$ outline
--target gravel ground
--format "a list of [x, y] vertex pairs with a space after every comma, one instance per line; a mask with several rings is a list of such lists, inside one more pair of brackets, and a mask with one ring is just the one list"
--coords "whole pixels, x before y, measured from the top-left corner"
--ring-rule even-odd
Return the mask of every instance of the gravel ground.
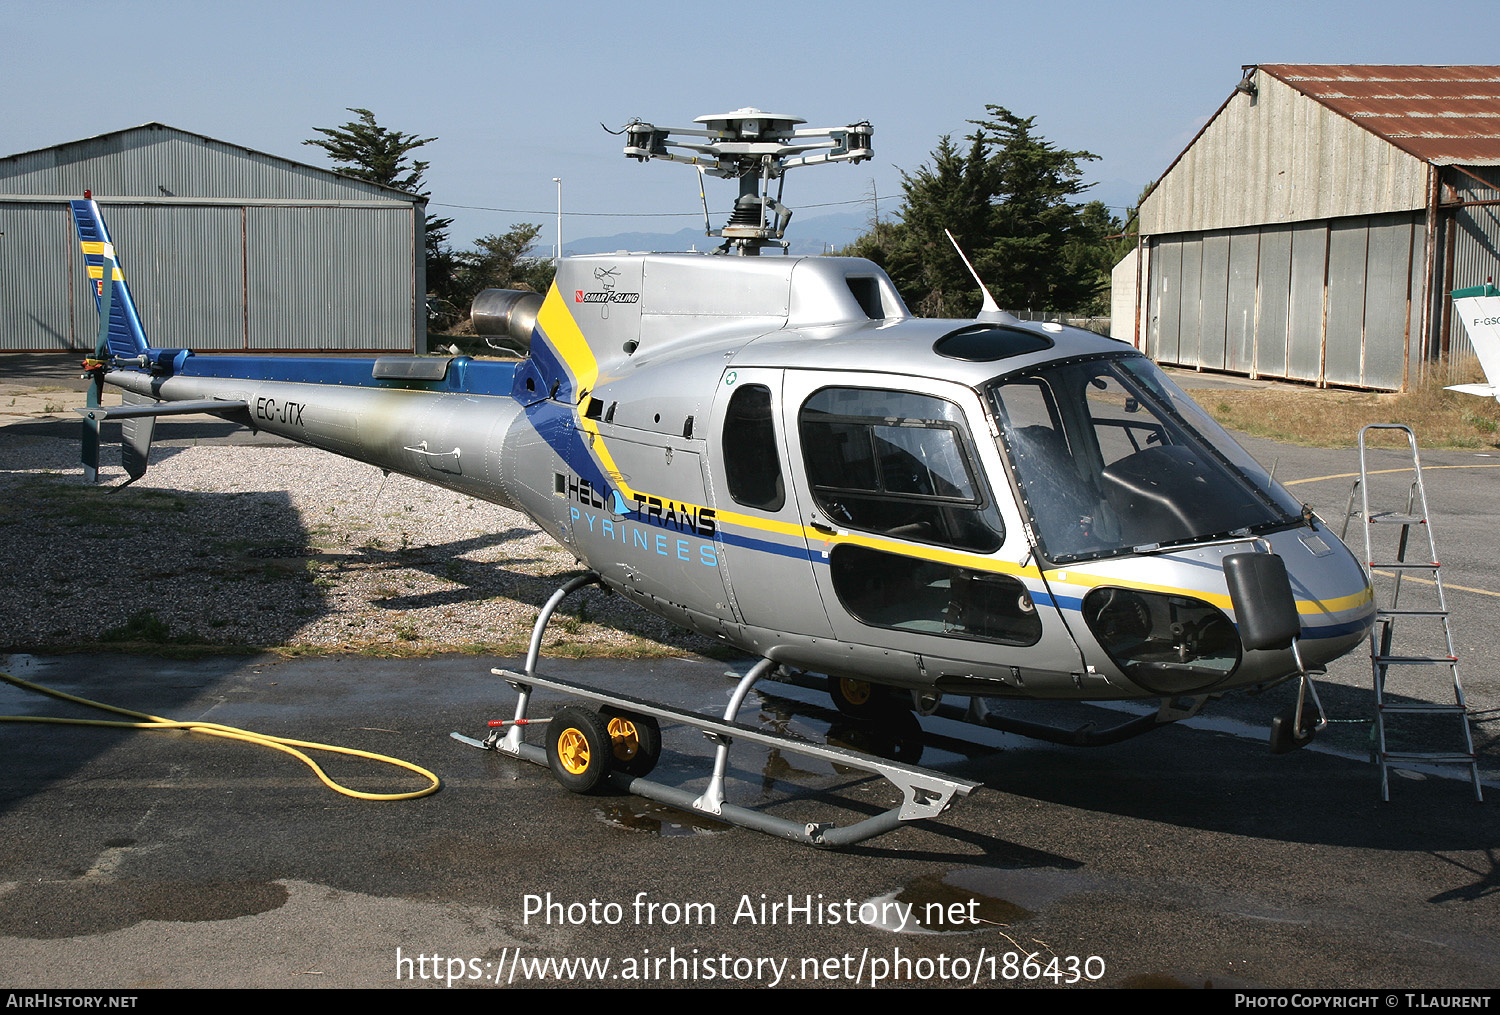
[[[146, 477], [124, 489], [108, 489], [125, 479], [119, 466], [104, 466], [99, 488], [83, 483], [76, 442], [0, 429], [0, 649], [38, 651], [130, 643], [232, 646], [325, 652], [362, 651], [403, 654], [444, 651], [520, 655], [540, 606], [560, 582], [578, 570], [575, 559], [523, 515], [313, 449], [291, 446], [157, 445]], [[713, 651], [717, 643], [681, 631], [600, 588], [572, 595], [549, 629], [549, 650], [587, 654], [650, 654]]]

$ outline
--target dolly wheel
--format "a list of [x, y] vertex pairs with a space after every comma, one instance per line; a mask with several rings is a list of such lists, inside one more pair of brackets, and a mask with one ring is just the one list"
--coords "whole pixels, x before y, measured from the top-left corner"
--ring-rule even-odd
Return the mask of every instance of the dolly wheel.
[[844, 677], [830, 677], [828, 683], [830, 696], [838, 710], [845, 715], [855, 719], [870, 719], [880, 717], [892, 710], [889, 696], [885, 688], [862, 680]]
[[643, 777], [651, 772], [659, 760], [662, 744], [659, 722], [653, 717], [624, 711], [603, 705], [599, 710], [599, 717], [605, 725], [611, 744], [614, 768], [634, 777]]
[[579, 794], [593, 793], [607, 778], [612, 764], [611, 739], [604, 722], [594, 713], [578, 706], [568, 705], [557, 710], [548, 726], [547, 747], [548, 765], [554, 776], [566, 789]]

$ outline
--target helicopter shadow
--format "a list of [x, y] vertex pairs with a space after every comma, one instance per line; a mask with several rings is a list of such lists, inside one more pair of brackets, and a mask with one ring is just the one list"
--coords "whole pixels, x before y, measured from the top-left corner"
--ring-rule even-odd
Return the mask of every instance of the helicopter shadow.
[[[781, 685], [760, 685], [760, 708], [773, 712], [777, 724], [826, 729], [829, 742], [850, 742], [849, 726], [864, 730], [865, 745], [895, 741], [900, 749], [874, 752], [973, 780], [998, 793], [1104, 814], [1257, 839], [1423, 853], [1493, 850], [1483, 810], [1475, 807], [1467, 780], [1428, 779], [1417, 783], [1392, 775], [1392, 802], [1380, 801], [1378, 771], [1363, 758], [1306, 749], [1283, 756], [1271, 756], [1265, 744], [1209, 727], [1169, 726], [1118, 744], [1090, 748], [1063, 746], [943, 720], [922, 719], [914, 736], [909, 713], [890, 724], [851, 721], [821, 704], [810, 704], [802, 687], [786, 693]], [[1119, 721], [1119, 716], [1087, 705], [1062, 706], [1058, 719], [1091, 719], [1103, 727]], [[1496, 890], [1492, 853], [1491, 871], [1476, 871], [1478, 883], [1447, 893], [1454, 899], [1475, 899]], [[1360, 698], [1356, 689], [1333, 686], [1323, 689], [1324, 703], [1333, 711]], [[1263, 695], [1266, 717], [1296, 693], [1286, 686]], [[1046, 711], [1052, 703], [1024, 703], [1028, 719]], [[1005, 844], [981, 835], [973, 841], [1005, 852]], [[877, 855], [880, 847], [861, 847]]]

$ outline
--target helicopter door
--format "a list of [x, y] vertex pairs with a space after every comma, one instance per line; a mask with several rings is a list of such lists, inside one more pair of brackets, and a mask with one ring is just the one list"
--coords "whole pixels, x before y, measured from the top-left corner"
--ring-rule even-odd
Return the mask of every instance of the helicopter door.
[[715, 394], [710, 428], [708, 481], [719, 527], [716, 543], [721, 575], [737, 616], [749, 627], [793, 635], [830, 638], [833, 633], [813, 575], [803, 523], [804, 509], [787, 474], [788, 453], [780, 406], [783, 370], [747, 368], [726, 370]]
[[994, 439], [975, 440], [991, 429], [975, 392], [947, 382], [845, 373], [789, 371], [784, 389], [783, 426], [791, 434], [791, 467], [805, 508], [804, 523], [823, 540], [815, 543], [814, 572], [837, 639], [911, 654], [926, 680], [975, 676], [1067, 679], [1081, 670], [1081, 656], [1041, 578]]

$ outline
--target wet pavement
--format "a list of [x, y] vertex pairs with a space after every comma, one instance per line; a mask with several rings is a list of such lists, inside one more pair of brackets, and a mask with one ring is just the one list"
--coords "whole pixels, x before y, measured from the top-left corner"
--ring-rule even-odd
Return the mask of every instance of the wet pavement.
[[[1208, 716], [1112, 747], [1073, 750], [927, 718], [920, 733], [892, 740], [841, 720], [814, 689], [762, 684], [743, 715], [751, 723], [811, 739], [863, 746], [984, 784], [945, 814], [840, 852], [818, 851], [620, 794], [578, 797], [562, 790], [544, 769], [459, 744], [449, 731], [483, 736], [485, 719], [509, 717], [513, 696], [481, 659], [223, 659], [192, 662], [76, 656], [7, 659], [10, 672], [69, 692], [168, 717], [198, 719], [398, 756], [440, 774], [441, 792], [412, 802], [366, 803], [333, 794], [287, 756], [192, 734], [23, 725], [6, 727], [0, 779], [0, 985], [21, 987], [316, 986], [623, 984], [1041, 985], [1074, 980], [1108, 986], [1492, 986], [1500, 982], [1500, 892], [1493, 803], [1474, 804], [1467, 783], [1433, 777], [1395, 778], [1391, 803], [1380, 803], [1373, 766], [1336, 742], [1273, 758], [1264, 746], [1265, 717], [1286, 701], [1238, 700]], [[744, 744], [731, 755], [730, 801], [798, 820], [850, 822], [893, 805], [900, 796], [880, 779]], [[692, 660], [556, 662], [549, 672], [704, 713], [721, 710], [734, 683], [723, 662]], [[694, 730], [669, 726], [658, 780], [701, 788], [711, 748]], [[419, 778], [339, 758], [329, 773], [358, 789], [386, 793], [421, 788]], [[80, 716], [84, 709], [0, 687], [0, 712]], [[544, 715], [562, 699], [541, 693], [537, 712]], [[1493, 737], [1487, 749], [1490, 793], [1495, 794]], [[1331, 707], [1354, 694], [1327, 687]]]
[[[1369, 760], [1369, 662], [1357, 653], [1337, 662], [1321, 688], [1335, 724], [1308, 750], [1272, 757], [1264, 744], [1269, 716], [1289, 702], [1290, 688], [1226, 699], [1194, 719], [1115, 746], [1069, 749], [929, 718], [900, 738], [849, 724], [813, 689], [762, 684], [741, 718], [815, 741], [855, 744], [984, 784], [946, 813], [844, 851], [818, 851], [620, 794], [572, 796], [540, 768], [456, 743], [450, 730], [482, 737], [484, 720], [509, 716], [514, 694], [488, 670], [518, 660], [228, 657], [190, 662], [113, 656], [8, 657], [4, 670], [69, 692], [170, 718], [206, 720], [398, 756], [437, 772], [443, 790], [416, 801], [370, 804], [334, 794], [285, 754], [190, 734], [6, 723], [0, 736], [0, 987], [695, 985], [1032, 985], [1318, 987], [1500, 986], [1500, 681], [1496, 639], [1500, 457], [1435, 451], [1422, 458], [1490, 803], [1477, 804], [1456, 771], [1399, 773], [1384, 804]], [[897, 802], [888, 783], [792, 755], [741, 744], [731, 756], [730, 801], [801, 821], [857, 821]], [[734, 683], [722, 661], [547, 661], [546, 672], [705, 713], [721, 712]], [[1247, 441], [1245, 445], [1325, 517], [1341, 518], [1356, 454]], [[712, 749], [694, 730], [672, 726], [656, 778], [673, 785], [703, 786]], [[356, 788], [385, 792], [421, 787], [413, 776], [338, 758], [328, 770]], [[0, 714], [84, 716], [86, 710], [0, 686]], [[1109, 724], [1119, 710], [1031, 705], [1027, 717]], [[1383, 451], [1372, 467], [1399, 468], [1399, 459]], [[542, 714], [562, 699], [539, 693]]]

